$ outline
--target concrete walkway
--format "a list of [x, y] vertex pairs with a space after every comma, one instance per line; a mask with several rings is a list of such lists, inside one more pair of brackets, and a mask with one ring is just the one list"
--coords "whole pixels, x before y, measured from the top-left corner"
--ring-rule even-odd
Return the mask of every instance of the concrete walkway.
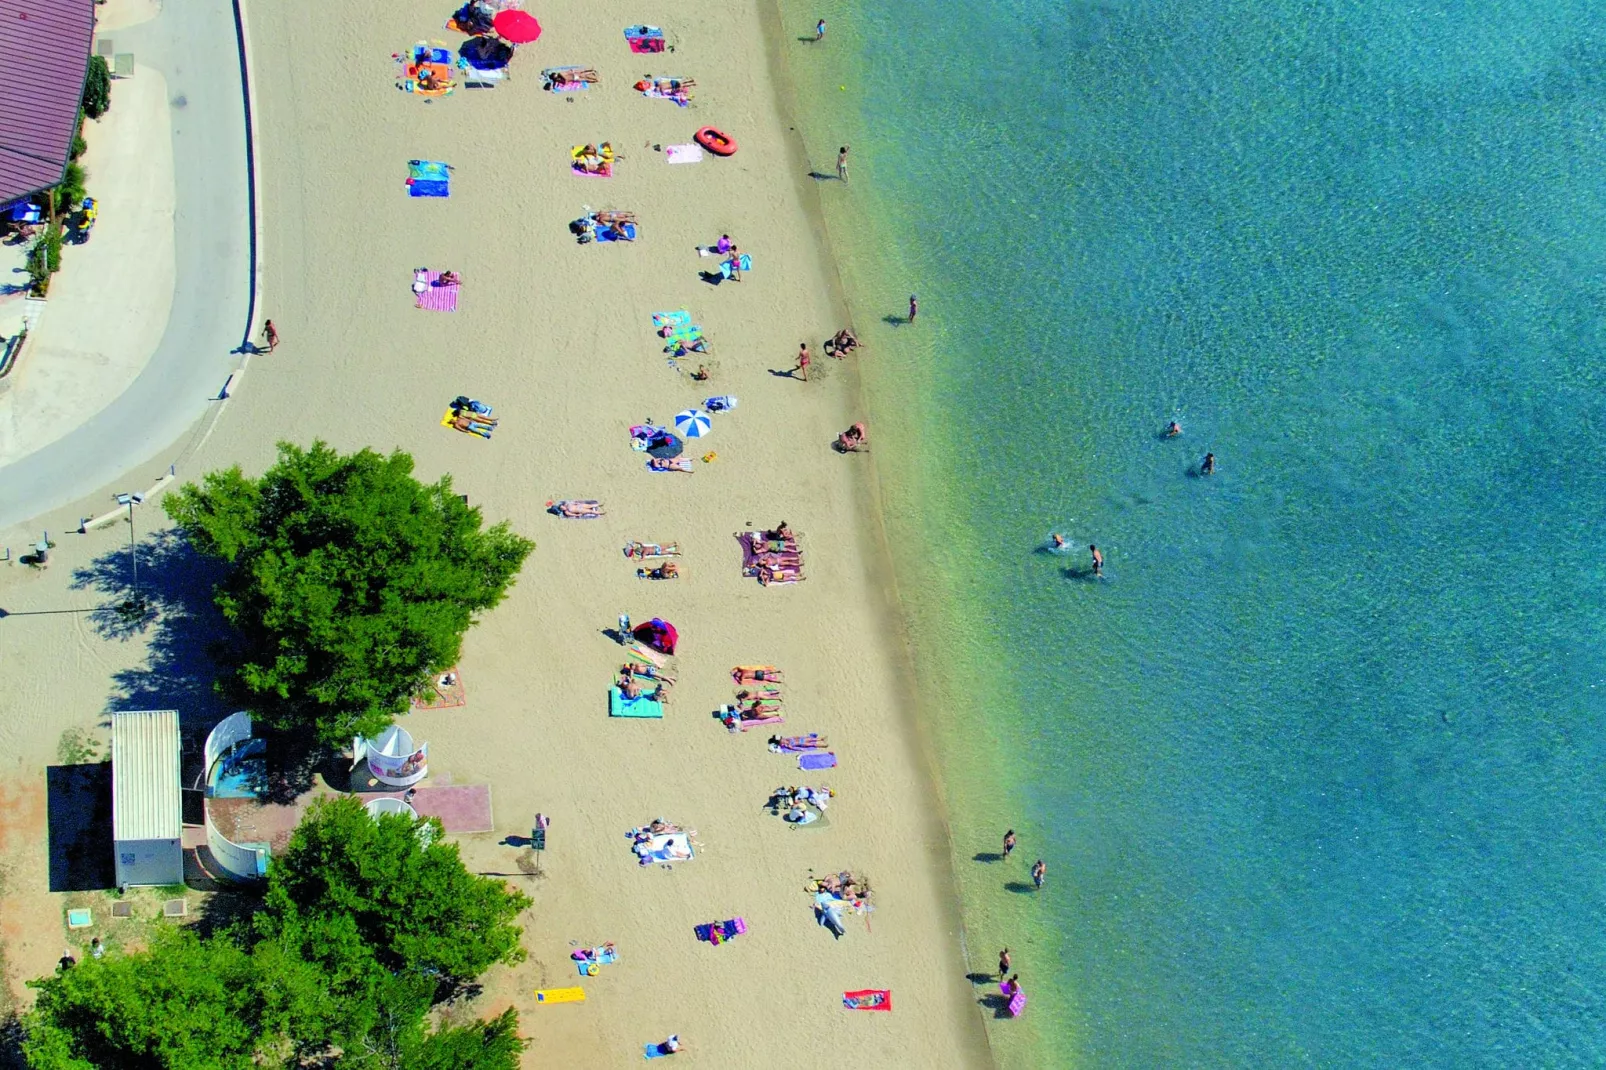
[[172, 145], [165, 78], [154, 69], [115, 84], [115, 106], [97, 123], [86, 123], [88, 189], [97, 200], [98, 219], [88, 243], [63, 248], [63, 269], [54, 277], [39, 324], [31, 333], [11, 390], [0, 396], [0, 465], [9, 465], [64, 437], [113, 403], [146, 368], [166, 329], [174, 290], [174, 183]]
[[[87, 422], [20, 460], [0, 465], [0, 529], [9, 528], [74, 501], [139, 467], [130, 484], [148, 485], [158, 469], [178, 460], [189, 433], [206, 413], [240, 358], [234, 354], [246, 337], [252, 292], [248, 173], [241, 73], [232, 6], [210, 0], [165, 0], [156, 19], [102, 34], [112, 39], [116, 51], [136, 54], [136, 80], [155, 70], [165, 79], [174, 164], [173, 295], [166, 326], [151, 358], [126, 390]], [[120, 92], [131, 83], [114, 84], [114, 109]], [[100, 314], [117, 315], [115, 302], [109, 302]]]

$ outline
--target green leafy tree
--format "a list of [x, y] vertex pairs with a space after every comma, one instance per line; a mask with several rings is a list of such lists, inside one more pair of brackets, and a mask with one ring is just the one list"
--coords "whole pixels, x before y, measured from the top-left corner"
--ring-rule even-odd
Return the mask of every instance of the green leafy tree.
[[100, 1070], [111, 1067], [146, 1070], [257, 1070], [256, 1049], [265, 1039], [251, 956], [229, 939], [202, 940], [183, 929], [161, 932], [148, 950], [127, 955], [111, 954], [100, 959], [90, 958], [51, 977], [28, 982], [39, 994], [25, 1021], [24, 1054], [33, 1070]]
[[473, 875], [463, 866], [457, 845], [442, 841], [439, 821], [398, 815], [370, 816], [358, 799], [347, 796], [314, 803], [271, 868], [264, 910], [256, 918], [259, 932], [328, 970], [336, 987], [349, 990], [364, 983], [363, 963], [370, 960], [392, 974], [416, 974], [444, 981], [470, 979], [497, 962], [512, 964], [524, 959], [516, 918], [532, 901], [500, 880]]
[[359, 1035], [341, 1038], [336, 1070], [517, 1070], [525, 1044], [517, 1033], [517, 1014], [511, 1007], [496, 1019], [461, 1025], [445, 1024], [429, 1033], [426, 1020], [434, 985], [426, 977], [411, 975], [389, 975], [376, 991], [372, 1014], [367, 1017], [367, 1029]]
[[82, 101], [84, 113], [91, 119], [98, 119], [110, 108], [111, 84], [110, 70], [105, 58], [97, 55], [90, 58]]
[[166, 498], [165, 509], [200, 551], [228, 562], [231, 570], [216, 591], [216, 602], [239, 636], [223, 687], [269, 725], [287, 731], [312, 729], [324, 744], [343, 744], [355, 734], [375, 735], [400, 713], [428, 676], [457, 662], [463, 636], [478, 614], [499, 604], [534, 545], [502, 523], [482, 530], [482, 516], [452, 492], [449, 476], [426, 486], [413, 477], [412, 457], [398, 451], [384, 457], [367, 449], [343, 456], [321, 441], [306, 450], [281, 442], [277, 463], [257, 481], [246, 478], [238, 467], [214, 473]]

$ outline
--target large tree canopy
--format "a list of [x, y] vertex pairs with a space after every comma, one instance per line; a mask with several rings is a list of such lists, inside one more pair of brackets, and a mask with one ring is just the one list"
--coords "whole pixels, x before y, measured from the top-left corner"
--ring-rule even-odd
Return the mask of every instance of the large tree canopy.
[[39, 994], [34, 1008], [27, 1017], [24, 1051], [33, 1070], [100, 1070], [111, 1067], [142, 1070], [254, 1070], [258, 1043], [263, 1043], [262, 1002], [254, 985], [251, 957], [230, 940], [201, 940], [187, 930], [163, 931], [149, 949], [131, 954], [90, 958], [49, 978], [28, 982]]
[[398, 815], [371, 816], [354, 796], [316, 802], [295, 831], [285, 852], [271, 864], [265, 909], [257, 918], [260, 933], [304, 947], [303, 956], [348, 974], [351, 959], [369, 957], [391, 973], [416, 973], [450, 979], [472, 978], [497, 962], [513, 964], [525, 957], [514, 920], [532, 901], [500, 880], [473, 875], [462, 865], [457, 844], [443, 842], [438, 821]]
[[229, 563], [229, 573], [216, 590], [217, 603], [238, 634], [223, 685], [265, 723], [285, 731], [311, 727], [325, 744], [341, 744], [357, 733], [375, 735], [399, 714], [429, 675], [453, 665], [476, 614], [499, 604], [534, 545], [501, 523], [482, 531], [482, 515], [453, 493], [449, 476], [427, 486], [414, 478], [412, 457], [398, 451], [385, 458], [369, 449], [343, 456], [319, 440], [307, 450], [281, 442], [277, 463], [258, 480], [248, 479], [238, 467], [212, 473], [166, 498], [165, 509], [199, 550]]

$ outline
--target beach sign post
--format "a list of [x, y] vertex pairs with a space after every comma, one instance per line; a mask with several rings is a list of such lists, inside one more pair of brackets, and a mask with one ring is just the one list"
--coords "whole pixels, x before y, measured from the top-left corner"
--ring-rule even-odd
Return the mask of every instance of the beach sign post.
[[538, 812], [535, 816], [531, 834], [531, 845], [536, 855], [535, 875], [542, 875], [541, 857], [546, 845], [546, 837], [550, 822], [550, 817]]

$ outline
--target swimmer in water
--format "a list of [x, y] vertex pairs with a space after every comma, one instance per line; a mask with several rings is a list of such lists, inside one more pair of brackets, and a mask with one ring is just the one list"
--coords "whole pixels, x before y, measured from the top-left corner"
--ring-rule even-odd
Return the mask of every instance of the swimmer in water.
[[1182, 429], [1180, 425], [1177, 421], [1173, 420], [1167, 424], [1164, 434], [1167, 438], [1180, 436], [1182, 433]]
[[1054, 533], [1050, 536], [1055, 549], [1063, 548], [1066, 544], [1066, 540], [1064, 536], [1058, 533]]
[[1089, 547], [1092, 559], [1092, 571], [1094, 576], [1101, 577], [1104, 563], [1104, 557], [1095, 544]]
[[1209, 475], [1214, 473], [1216, 465], [1214, 454], [1207, 452], [1201, 464], [1200, 471], [1202, 475]]

